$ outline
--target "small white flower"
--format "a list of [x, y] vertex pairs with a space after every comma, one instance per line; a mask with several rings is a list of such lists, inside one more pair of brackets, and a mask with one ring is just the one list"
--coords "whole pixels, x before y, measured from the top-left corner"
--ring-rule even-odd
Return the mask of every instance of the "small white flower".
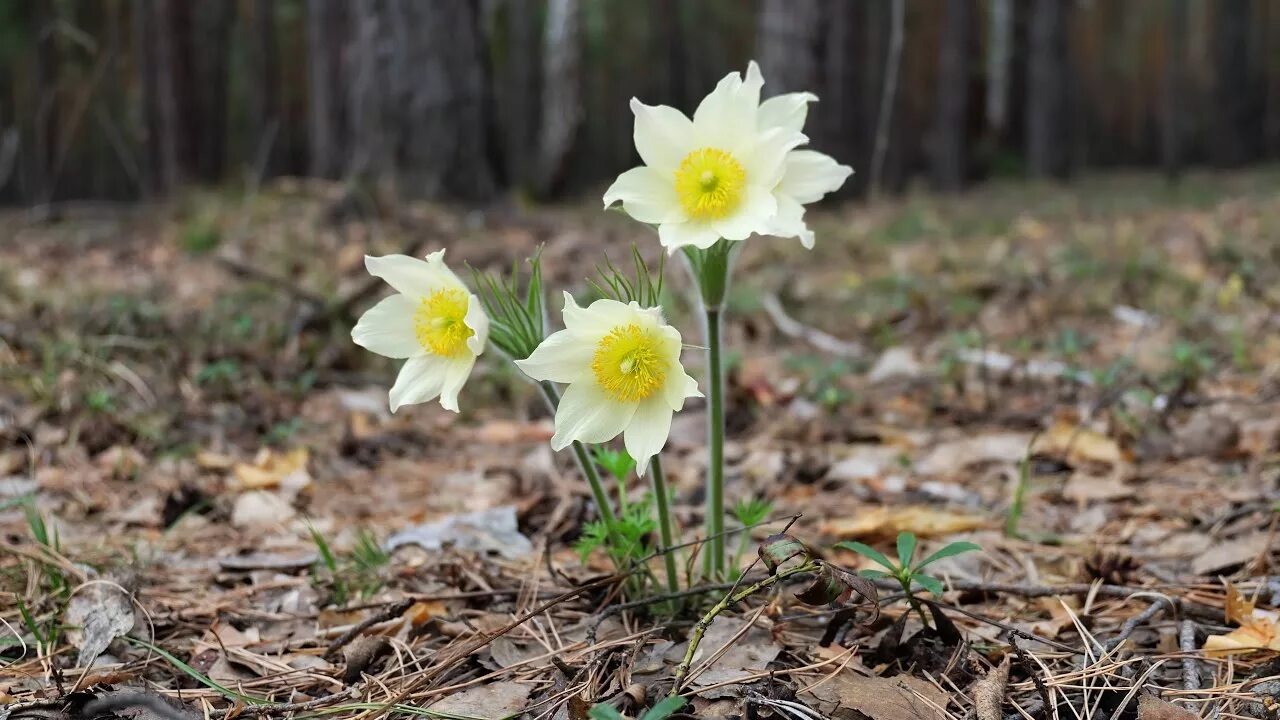
[[[787, 153], [783, 177], [772, 193], [778, 206], [769, 234], [779, 237], [798, 237], [805, 248], [812, 249], [815, 236], [804, 221], [805, 205], [819, 200], [828, 193], [839, 189], [853, 172], [851, 167], [839, 164], [831, 157], [813, 150], [795, 149]], [[759, 108], [758, 119], [761, 130], [780, 128], [787, 132], [797, 133], [801, 131], [806, 120], [808, 103], [818, 99], [814, 94], [801, 92], [779, 95], [764, 101]]]
[[636, 460], [638, 473], [643, 474], [651, 457], [659, 453], [667, 441], [674, 412], [681, 409], [687, 397], [700, 397], [695, 380], [686, 374], [680, 362], [681, 334], [666, 323], [659, 308], [643, 308], [636, 302], [628, 304], [608, 299], [597, 300], [585, 309], [578, 306], [570, 295], [565, 292], [563, 316], [566, 328], [547, 337], [529, 358], [515, 361], [522, 371], [535, 380], [567, 384], [556, 413], [552, 447], [559, 451], [576, 440], [586, 443], [604, 443], [623, 433], [626, 450]]
[[352, 331], [353, 342], [371, 351], [390, 358], [406, 359], [389, 394], [391, 412], [404, 405], [427, 402], [439, 396], [441, 407], [458, 413], [458, 395], [470, 374], [477, 356], [483, 353], [488, 338], [489, 321], [479, 300], [443, 262], [444, 249], [430, 254], [423, 260], [403, 255], [365, 256], [366, 267], [371, 274], [384, 280], [398, 292], [377, 303], [361, 317]]
[[769, 234], [778, 205], [773, 192], [783, 178], [787, 153], [807, 140], [797, 129], [759, 123], [760, 91], [764, 81], [756, 64], [752, 61], [744, 77], [737, 73], [729, 73], [697, 107], [692, 120], [669, 106], [647, 106], [633, 98], [630, 105], [635, 116], [634, 143], [645, 165], [623, 173], [604, 194], [605, 208], [621, 201], [629, 215], [642, 222], [657, 224], [661, 243], [671, 251], [684, 246], [708, 248], [719, 239], [743, 240], [753, 234]]

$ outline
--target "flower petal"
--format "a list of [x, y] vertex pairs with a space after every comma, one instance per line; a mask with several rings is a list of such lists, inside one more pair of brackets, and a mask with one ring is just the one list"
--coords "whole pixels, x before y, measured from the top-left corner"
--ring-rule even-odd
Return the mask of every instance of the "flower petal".
[[852, 168], [838, 163], [828, 155], [810, 150], [796, 150], [787, 154], [785, 162], [785, 172], [777, 188], [778, 192], [787, 194], [800, 203], [805, 204], [815, 202], [828, 193], [839, 189], [853, 172]]
[[618, 326], [636, 323], [652, 325], [652, 313], [648, 310], [607, 298], [594, 301], [586, 308], [580, 307], [568, 292], [564, 292], [564, 301], [563, 318], [565, 327], [582, 336], [593, 347], [598, 340]]
[[702, 397], [702, 393], [698, 390], [696, 381], [685, 372], [681, 359], [683, 348], [682, 337], [676, 328], [663, 324], [659, 330], [663, 337], [663, 352], [671, 364], [673, 371], [668, 377], [661, 391], [664, 399], [672, 410], [677, 411], [682, 409], [686, 397]]
[[671, 253], [684, 246], [690, 246], [705, 249], [713, 245], [720, 237], [719, 232], [711, 224], [690, 222], [666, 222], [659, 225], [659, 241]]
[[807, 142], [807, 137], [802, 134], [777, 128], [772, 128], [759, 134], [748, 152], [744, 153], [741, 159], [748, 178], [748, 182], [773, 189], [784, 177], [788, 159], [795, 148]]
[[672, 421], [673, 411], [659, 394], [638, 403], [634, 416], [626, 428], [624, 436], [624, 445], [629, 455], [635, 459], [637, 473], [643, 477], [651, 458], [659, 453], [666, 444], [670, 431]]
[[550, 441], [554, 450], [561, 450], [575, 440], [587, 443], [601, 443], [612, 439], [624, 430], [635, 414], [637, 403], [620, 403], [612, 399], [593, 381], [571, 383], [566, 389], [560, 401], [555, 417], [555, 433]]
[[628, 171], [619, 176], [606, 192], [603, 199], [606, 208], [621, 200], [628, 215], [641, 222], [655, 224], [683, 216], [680, 205], [670, 174], [665, 175], [649, 167], [641, 166]]
[[759, 87], [754, 78], [745, 86], [740, 75], [735, 72], [727, 75], [718, 83], [715, 89], [702, 100], [694, 114], [693, 123], [695, 146], [725, 150], [736, 157], [748, 151], [754, 143], [756, 131], [756, 119], [759, 102]]
[[440, 403], [442, 407], [455, 413], [459, 412], [458, 395], [470, 375], [475, 363], [475, 356], [463, 355], [459, 357], [450, 358], [446, 366], [443, 370], [443, 380], [440, 395]]
[[779, 192], [774, 194], [778, 209], [772, 221], [772, 227], [769, 234], [782, 238], [798, 237], [805, 249], [811, 249], [814, 245], [814, 233], [809, 230], [804, 220], [805, 207], [790, 196]]
[[772, 217], [776, 213], [777, 205], [773, 194], [765, 187], [751, 183], [746, 188], [739, 209], [731, 216], [711, 222], [717, 235], [728, 240], [744, 240], [754, 234], [767, 234], [772, 226]]
[[407, 358], [424, 353], [414, 331], [413, 318], [416, 307], [415, 303], [404, 295], [398, 293], [385, 298], [365, 312], [351, 331], [352, 338], [355, 343], [377, 354], [392, 358]]
[[515, 364], [527, 375], [534, 380], [567, 383], [589, 380], [591, 376], [591, 362], [596, 348], [593, 341], [571, 330], [561, 330], [545, 338], [527, 359], [516, 360]]
[[474, 356], [478, 356], [484, 353], [488, 337], [490, 322], [484, 310], [483, 305], [476, 295], [470, 294], [468, 298], [468, 307], [464, 320], [464, 324], [473, 330], [473, 334], [467, 341], [468, 348]]
[[635, 117], [634, 134], [635, 146], [645, 165], [659, 172], [674, 172], [684, 158], [693, 148], [694, 135], [692, 122], [680, 111], [668, 106], [648, 106], [633, 97], [630, 105]]
[[393, 413], [405, 405], [427, 402], [439, 396], [445, 384], [449, 359], [434, 355], [423, 355], [410, 358], [402, 367], [393, 386], [389, 392], [390, 408]]
[[759, 128], [763, 130], [770, 128], [780, 128], [788, 132], [798, 133], [802, 131], [807, 115], [807, 107], [810, 102], [816, 102], [819, 98], [812, 93], [804, 92], [781, 94], [766, 100], [760, 105], [757, 120]]
[[404, 255], [396, 254], [384, 256], [365, 256], [366, 269], [371, 274], [384, 280], [397, 291], [413, 298], [420, 297], [436, 290], [447, 288], [465, 288], [456, 275], [443, 264], [444, 249], [430, 254], [423, 260]]

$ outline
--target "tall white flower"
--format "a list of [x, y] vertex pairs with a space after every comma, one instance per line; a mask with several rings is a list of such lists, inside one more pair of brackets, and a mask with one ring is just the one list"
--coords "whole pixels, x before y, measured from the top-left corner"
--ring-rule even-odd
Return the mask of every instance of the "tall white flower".
[[[787, 153], [784, 163], [784, 174], [772, 193], [778, 206], [769, 234], [780, 237], [798, 237], [805, 248], [813, 248], [815, 236], [804, 221], [805, 205], [819, 200], [828, 193], [838, 190], [853, 172], [851, 167], [840, 164], [829, 156], [812, 150], [794, 149]], [[811, 93], [802, 92], [779, 95], [764, 101], [759, 108], [758, 119], [761, 129], [780, 128], [786, 132], [798, 133], [802, 130], [807, 114], [808, 104], [819, 99]]]
[[660, 242], [671, 251], [684, 246], [708, 248], [719, 239], [743, 240], [753, 234], [769, 234], [778, 205], [773, 192], [784, 176], [786, 154], [807, 140], [798, 130], [759, 123], [760, 93], [763, 82], [758, 66], [752, 61], [744, 77], [737, 72], [726, 75], [698, 107], [691, 120], [676, 109], [666, 106], [648, 106], [633, 98], [630, 105], [635, 116], [634, 143], [645, 165], [623, 173], [603, 195], [606, 208], [621, 201], [629, 215], [642, 222], [658, 225]]
[[443, 262], [444, 249], [430, 254], [423, 260], [403, 255], [365, 256], [366, 267], [371, 274], [384, 280], [397, 292], [376, 304], [361, 317], [352, 331], [353, 342], [371, 351], [390, 358], [406, 359], [389, 394], [391, 412], [404, 405], [426, 402], [439, 397], [441, 406], [458, 413], [458, 395], [470, 374], [477, 356], [483, 353], [488, 338], [489, 322], [478, 299]]
[[559, 451], [576, 440], [586, 443], [604, 443], [623, 433], [627, 452], [636, 460], [638, 472], [643, 475], [651, 457], [659, 453], [667, 441], [674, 412], [681, 409], [687, 397], [701, 397], [695, 381], [684, 370], [679, 359], [682, 343], [678, 330], [667, 325], [659, 308], [642, 308], [638, 303], [601, 299], [582, 309], [568, 293], [564, 293], [564, 329], [547, 337], [529, 358], [515, 361], [522, 371], [535, 380], [567, 384], [556, 413], [552, 447]]

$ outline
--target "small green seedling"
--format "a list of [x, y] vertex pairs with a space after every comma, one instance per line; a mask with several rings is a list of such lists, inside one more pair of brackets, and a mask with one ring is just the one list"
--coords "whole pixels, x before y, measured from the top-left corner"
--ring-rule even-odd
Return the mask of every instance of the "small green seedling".
[[592, 450], [596, 462], [613, 476], [620, 481], [625, 481], [635, 469], [637, 462], [624, 450], [615, 450], [602, 446], [594, 446]]
[[741, 499], [732, 509], [731, 512], [743, 530], [740, 534], [740, 541], [730, 568], [740, 568], [741, 560], [751, 542], [750, 533], [746, 530], [762, 523], [772, 513], [773, 505], [768, 501], [761, 498]]
[[[676, 696], [665, 698], [640, 716], [639, 720], [665, 720], [683, 707], [686, 702], [684, 698]], [[589, 710], [588, 717], [594, 720], [627, 720], [626, 716], [622, 715], [617, 709], [605, 704], [597, 704]]]
[[918, 563], [913, 562], [918, 540], [913, 533], [903, 532], [898, 535], [897, 542], [898, 564], [892, 561], [883, 554], [864, 543], [847, 541], [839, 543], [835, 546], [847, 549], [865, 556], [886, 569], [885, 571], [870, 569], [860, 571], [859, 575], [872, 579], [894, 579], [900, 584], [908, 601], [927, 627], [929, 623], [912, 589], [915, 584], [938, 596], [942, 595], [944, 587], [940, 580], [922, 572], [925, 567], [939, 560], [967, 552], [981, 550], [980, 546], [972, 542], [962, 541], [950, 543]]

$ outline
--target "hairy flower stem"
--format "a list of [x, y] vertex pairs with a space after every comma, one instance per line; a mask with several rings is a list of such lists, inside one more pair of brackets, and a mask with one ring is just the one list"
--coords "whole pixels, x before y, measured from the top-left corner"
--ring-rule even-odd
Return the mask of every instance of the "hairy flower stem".
[[722, 239], [707, 249], [685, 248], [691, 274], [698, 288], [705, 319], [704, 340], [707, 347], [708, 449], [705, 531], [708, 540], [703, 558], [703, 574], [716, 580], [725, 576], [724, 504], [724, 462], [725, 420], [722, 344], [722, 322], [736, 244]]
[[795, 575], [806, 573], [816, 572], [821, 568], [817, 561], [810, 560], [799, 565], [782, 570], [751, 585], [729, 594], [708, 610], [694, 626], [690, 634], [688, 647], [684, 656], [674, 675], [674, 684], [670, 696], [678, 695], [688, 674], [698, 647], [710, 625], [718, 615], [748, 597]]
[[724, 450], [725, 422], [723, 364], [721, 353], [721, 309], [708, 307], [705, 314], [706, 322], [706, 340], [708, 348], [708, 460], [706, 496], [706, 533], [709, 540], [709, 546], [704, 564], [713, 578], [720, 578], [724, 575], [725, 552], [724, 521]]
[[[587, 480], [600, 516], [609, 530], [610, 538], [614, 536], [617, 519], [610, 504], [609, 500], [594, 463], [583, 444], [578, 441], [573, 441], [572, 446], [574, 455], [581, 471]], [[550, 381], [541, 381], [538, 385], [551, 412], [555, 413], [560, 397], [558, 391]]]
[[653, 491], [656, 503], [666, 576], [670, 592], [675, 593], [680, 591], [678, 566], [675, 555], [675, 539], [669, 503], [669, 492], [664, 473], [659, 457], [655, 454], [650, 463]]

